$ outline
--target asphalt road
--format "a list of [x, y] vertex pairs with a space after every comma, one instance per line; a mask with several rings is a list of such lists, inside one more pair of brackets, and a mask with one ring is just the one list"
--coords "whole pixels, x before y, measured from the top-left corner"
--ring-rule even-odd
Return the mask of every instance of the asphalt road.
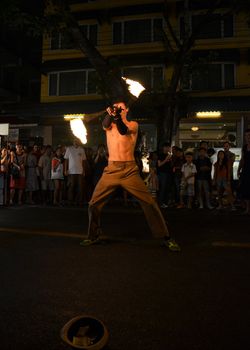
[[116, 206], [106, 209], [103, 215], [103, 225], [105, 233], [110, 239], [109, 244], [82, 248], [79, 244], [80, 236], [87, 233], [87, 209], [69, 208], [17, 207], [0, 209], [0, 350], [7, 350], [57, 350], [70, 349], [60, 340], [60, 330], [69, 319], [81, 314], [90, 314], [102, 319], [110, 331], [109, 350], [180, 350], [189, 349], [237, 350], [250, 348], [249, 329], [250, 310], [249, 306], [250, 278], [249, 262], [250, 252], [250, 217], [242, 216], [240, 212], [196, 210], [169, 210], [165, 212], [171, 231], [182, 247], [182, 253], [172, 253], [161, 247], [158, 241], [152, 239], [143, 215], [140, 210]]

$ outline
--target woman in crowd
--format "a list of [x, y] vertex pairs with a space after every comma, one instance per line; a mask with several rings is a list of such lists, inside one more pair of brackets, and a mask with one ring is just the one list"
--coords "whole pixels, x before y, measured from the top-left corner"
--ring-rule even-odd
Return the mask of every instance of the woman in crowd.
[[52, 181], [53, 179], [54, 185], [54, 191], [53, 204], [56, 205], [60, 205], [62, 202], [62, 195], [64, 176], [64, 170], [63, 161], [64, 161], [62, 152], [61, 147], [58, 147], [55, 152], [55, 154], [53, 158], [52, 157], [51, 176]]
[[217, 209], [221, 209], [223, 208], [222, 199], [223, 193], [226, 192], [227, 194], [227, 198], [232, 210], [235, 210], [234, 203], [234, 198], [232, 194], [230, 183], [231, 177], [231, 171], [230, 164], [229, 164], [224, 151], [220, 150], [218, 153], [217, 157], [217, 161], [214, 165], [214, 185], [215, 185], [217, 189], [219, 206], [218, 205]]
[[18, 190], [18, 204], [21, 205], [22, 203], [23, 192], [25, 188], [25, 184], [26, 182], [25, 177], [26, 155], [21, 144], [17, 144], [16, 146], [16, 150], [12, 150], [10, 154], [10, 199], [9, 204], [13, 206], [14, 195], [15, 197], [15, 191]]
[[1, 193], [0, 198], [1, 205], [4, 204], [6, 204], [7, 196], [7, 174], [8, 174], [10, 158], [8, 150], [5, 146], [1, 151], [0, 162], [1, 162], [0, 173], [0, 189]]
[[27, 196], [27, 200], [28, 204], [34, 204], [33, 195], [33, 193], [39, 190], [38, 171], [38, 159], [39, 159], [37, 147], [35, 144], [27, 157], [27, 164], [26, 162], [27, 168], [26, 186]]
[[243, 147], [242, 152], [242, 157], [239, 166], [238, 171], [238, 175], [240, 179], [240, 187], [241, 197], [245, 202], [245, 210], [244, 214], [250, 215], [250, 129], [245, 130], [245, 137], [246, 143]]

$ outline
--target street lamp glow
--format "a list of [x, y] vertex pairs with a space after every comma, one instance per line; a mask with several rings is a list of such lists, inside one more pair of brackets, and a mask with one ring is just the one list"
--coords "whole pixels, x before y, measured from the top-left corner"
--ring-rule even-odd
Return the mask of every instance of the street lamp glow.
[[64, 120], [69, 121], [72, 119], [76, 119], [76, 118], [80, 119], [84, 119], [85, 114], [65, 114], [64, 116]]
[[195, 132], [199, 130], [199, 127], [198, 126], [194, 126], [190, 129]]
[[220, 118], [222, 116], [220, 111], [203, 111], [201, 112], [197, 112], [196, 115], [197, 118], [209, 118], [207, 119]]
[[128, 90], [129, 90], [131, 94], [138, 98], [139, 96], [145, 89], [138, 81], [136, 81], [123, 77], [121, 78], [125, 80], [125, 81], [128, 86]]

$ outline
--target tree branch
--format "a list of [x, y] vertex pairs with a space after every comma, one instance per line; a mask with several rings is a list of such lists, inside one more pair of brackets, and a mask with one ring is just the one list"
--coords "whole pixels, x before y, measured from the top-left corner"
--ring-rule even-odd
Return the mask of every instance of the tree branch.
[[[165, 9], [163, 15], [166, 22], [167, 27], [170, 34], [178, 49], [179, 48], [181, 47], [181, 43], [176, 34], [173, 28], [171, 23], [170, 22], [169, 17], [167, 13], [167, 0], [165, 0], [164, 5]], [[170, 40], [169, 41], [170, 43]]]

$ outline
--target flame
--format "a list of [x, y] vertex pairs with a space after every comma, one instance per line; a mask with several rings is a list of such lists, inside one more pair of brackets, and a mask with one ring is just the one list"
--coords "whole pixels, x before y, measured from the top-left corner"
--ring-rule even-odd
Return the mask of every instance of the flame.
[[86, 144], [87, 142], [87, 131], [85, 126], [83, 122], [80, 118], [74, 118], [70, 120], [70, 126], [73, 133], [83, 144]]
[[146, 89], [137, 81], [136, 81], [123, 77], [122, 76], [122, 80], [123, 78], [128, 86], [128, 89], [132, 95], [136, 96], [138, 99], [139, 95]]

